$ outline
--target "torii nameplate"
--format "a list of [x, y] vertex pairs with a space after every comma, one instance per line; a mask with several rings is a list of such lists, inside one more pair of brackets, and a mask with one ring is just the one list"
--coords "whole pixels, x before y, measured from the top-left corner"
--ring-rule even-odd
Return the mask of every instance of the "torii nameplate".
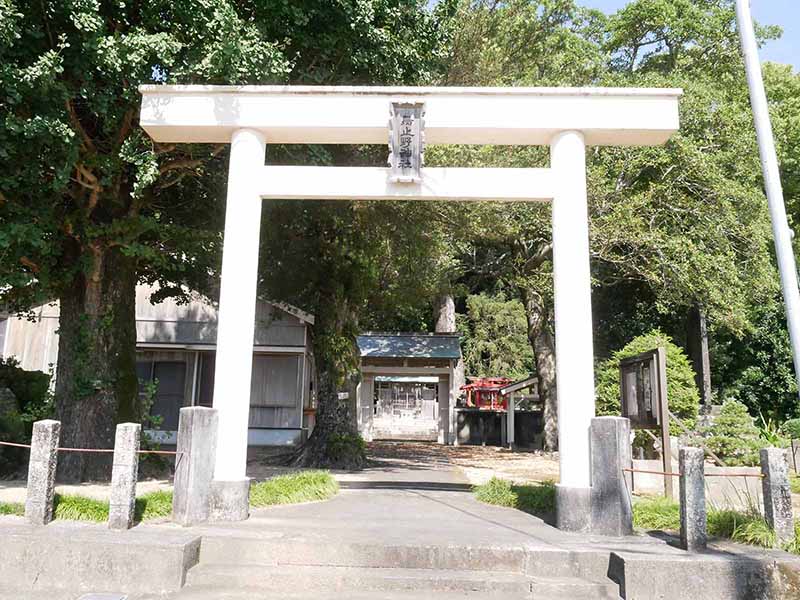
[[392, 102], [390, 106], [389, 131], [389, 148], [390, 152], [388, 162], [391, 171], [390, 176], [390, 181], [396, 183], [419, 183], [421, 179], [421, 170], [424, 160], [424, 125], [425, 105], [421, 102], [412, 103], [402, 102]]

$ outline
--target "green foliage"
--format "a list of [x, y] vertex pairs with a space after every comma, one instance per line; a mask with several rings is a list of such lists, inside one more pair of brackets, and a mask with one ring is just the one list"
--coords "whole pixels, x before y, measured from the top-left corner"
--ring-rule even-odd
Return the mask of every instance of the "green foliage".
[[66, 520], [87, 521], [103, 522], [108, 520], [109, 510], [109, 505], [107, 501], [100, 500], [74, 495], [64, 495], [56, 494], [54, 504], [54, 518]]
[[529, 376], [533, 371], [533, 354], [527, 335], [527, 322], [523, 305], [516, 299], [508, 299], [499, 294], [492, 296], [481, 294], [468, 296], [466, 301], [467, 315], [461, 318], [459, 330], [463, 335], [464, 359], [467, 376], [500, 376], [519, 379]]
[[[735, 510], [710, 508], [707, 512], [707, 529], [709, 536], [730, 539], [736, 542], [767, 548], [774, 548], [775, 534], [758, 511], [754, 509], [743, 512]], [[679, 531], [680, 527], [680, 504], [660, 496], [639, 499], [634, 503], [633, 510], [634, 527], [653, 530]], [[800, 554], [800, 524], [795, 526], [795, 539], [787, 545], [784, 549], [795, 554]]]
[[781, 419], [797, 415], [797, 385], [795, 377], [783, 303], [778, 295], [761, 304], [754, 307], [752, 318], [752, 328], [739, 336], [724, 332], [712, 336], [711, 355], [715, 378], [719, 387], [721, 397], [734, 399], [746, 404], [752, 414], [762, 413]]
[[765, 445], [757, 428], [745, 405], [735, 400], [729, 400], [723, 404], [720, 414], [714, 420], [703, 432], [706, 437], [704, 441], [707, 447], [729, 465], [757, 465], [759, 461], [759, 449]]
[[[53, 417], [52, 395], [49, 390], [50, 377], [42, 372], [23, 370], [14, 358], [0, 359], [0, 388], [7, 388], [16, 396], [16, 408], [4, 414], [0, 413], [0, 441], [19, 443], [29, 443], [32, 423], [37, 420]], [[22, 449], [13, 447], [0, 447], [0, 475], [12, 474], [22, 463], [25, 454]]]
[[538, 484], [519, 485], [493, 476], [487, 483], [473, 487], [473, 492], [477, 500], [489, 504], [513, 508], [541, 516], [547, 516], [553, 513], [555, 509], [555, 484], [549, 481]]
[[784, 422], [781, 426], [781, 432], [790, 439], [800, 439], [800, 418], [796, 418], [794, 419], [790, 419]]
[[[699, 408], [699, 393], [695, 384], [693, 370], [683, 350], [674, 344], [671, 338], [656, 330], [647, 334], [637, 337], [620, 350], [614, 353], [613, 357], [599, 365], [596, 376], [597, 411], [599, 415], [620, 415], [619, 364], [622, 359], [660, 347], [666, 348], [667, 372], [667, 392], [669, 409], [684, 422], [687, 427], [691, 428], [695, 425]], [[681, 434], [674, 422], [670, 427], [675, 434]]]
[[24, 516], [25, 509], [24, 504], [20, 503], [10, 503], [0, 502], [0, 515]]
[[[89, 521], [101, 522], [107, 521], [109, 512], [109, 505], [107, 501], [75, 495], [65, 495], [55, 494], [54, 518], [66, 520]], [[160, 490], [137, 497], [135, 504], [135, 521], [143, 521], [170, 516], [172, 509], [172, 492], [167, 490]]]
[[332, 477], [328, 471], [303, 471], [301, 472], [278, 476], [251, 486], [250, 497], [250, 504], [254, 507], [262, 507], [283, 504], [292, 504], [306, 502], [326, 500], [336, 495], [339, 490], [338, 482]]
[[343, 433], [337, 432], [329, 436], [327, 446], [327, 455], [333, 464], [347, 464], [353, 461], [360, 463], [366, 459], [366, 444], [362, 436], [357, 433]]
[[40, 371], [27, 371], [21, 368], [17, 360], [12, 357], [4, 359], [0, 357], [0, 388], [7, 387], [16, 395], [19, 413], [31, 415], [36, 420], [52, 416], [49, 391], [50, 376]]
[[473, 489], [476, 499], [484, 503], [512, 508], [517, 508], [518, 496], [513, 490], [513, 485], [510, 481], [492, 477], [487, 483], [473, 487]]
[[679, 504], [662, 496], [651, 497], [638, 499], [633, 506], [633, 521], [634, 527], [655, 530], [665, 530], [672, 531], [680, 529], [680, 508]]
[[790, 478], [790, 485], [792, 493], [796, 494], [800, 494], [800, 476], [796, 475], [792, 475]]
[[[122, 298], [132, 298], [136, 281], [160, 282], [162, 291], [154, 300], [183, 294], [181, 285], [212, 295], [219, 268], [228, 146], [156, 144], [139, 128], [140, 84], [375, 84], [426, 82], [446, 55], [439, 21], [447, 12], [446, 6], [431, 12], [421, 2], [402, 0], [329, 1], [310, 0], [299, 5], [285, 0], [188, 2], [138, 0], [111, 3], [50, 0], [39, 2], [0, 1], [0, 163], [14, 167], [0, 172], [0, 302], [14, 310], [26, 310], [40, 302], [60, 298], [63, 318], [67, 299], [75, 300], [77, 314], [89, 315], [92, 321], [83, 340], [77, 318], [63, 319], [60, 333], [61, 357], [69, 356], [70, 369], [59, 369], [58, 400], [61, 415], [78, 400], [96, 400], [100, 394], [114, 394], [116, 402], [103, 399], [102, 407], [119, 407], [120, 418], [131, 419], [135, 387], [133, 356], [133, 311], [116, 310]], [[371, 255], [343, 241], [342, 226], [326, 229], [326, 248], [338, 250], [334, 257], [316, 252], [324, 269], [342, 288], [317, 290], [311, 312], [341, 298], [347, 312], [365, 305], [367, 286], [351, 286], [365, 265], [372, 269]], [[339, 362], [352, 369], [354, 356], [350, 334], [322, 326], [321, 343], [317, 357], [323, 367]], [[355, 212], [350, 205], [330, 211], [347, 223]], [[298, 150], [273, 148], [271, 156], [291, 160]], [[306, 156], [331, 156], [325, 149], [316, 147], [299, 150]], [[299, 221], [301, 237], [314, 237], [307, 220]], [[65, 437], [72, 438], [73, 419], [65, 419]], [[406, 314], [419, 321], [418, 304]], [[318, 213], [307, 206], [296, 206], [298, 212]], [[107, 351], [104, 340], [121, 346]], [[86, 438], [110, 428], [97, 427]], [[111, 423], [116, 415], [103, 415]]]
[[759, 410], [759, 417], [756, 426], [765, 445], [775, 447], [788, 447], [791, 441], [783, 435], [780, 427], [776, 421], [772, 418], [765, 418], [763, 414]]
[[172, 512], [172, 505], [173, 495], [172, 491], [166, 490], [159, 490], [137, 497], [135, 503], [135, 521], [144, 521], [159, 518], [165, 518], [170, 516]]

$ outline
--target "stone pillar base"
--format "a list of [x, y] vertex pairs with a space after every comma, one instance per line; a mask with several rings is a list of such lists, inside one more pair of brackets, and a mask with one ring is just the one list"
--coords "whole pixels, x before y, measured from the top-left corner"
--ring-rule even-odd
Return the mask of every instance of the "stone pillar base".
[[245, 520], [249, 518], [249, 501], [250, 479], [246, 478], [242, 480], [230, 481], [213, 480], [211, 484], [210, 503], [210, 521], [228, 522]]
[[560, 530], [576, 532], [586, 532], [590, 530], [591, 524], [591, 488], [567, 487], [556, 483], [556, 525]]

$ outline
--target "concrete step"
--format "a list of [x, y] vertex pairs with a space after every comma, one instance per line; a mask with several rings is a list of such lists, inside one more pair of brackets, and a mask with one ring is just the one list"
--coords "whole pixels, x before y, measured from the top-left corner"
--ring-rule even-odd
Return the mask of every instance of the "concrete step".
[[[179, 592], [168, 596], [132, 596], [126, 600], [379, 600], [431, 600], [431, 593], [427, 591], [416, 593], [406, 591], [400, 592], [382, 592], [377, 597], [375, 591], [349, 591], [345, 593], [337, 591], [319, 591], [305, 592], [289, 591], [269, 592], [260, 588], [244, 587], [234, 589], [213, 585], [203, 586], [188, 586]], [[531, 600], [532, 596], [528, 593], [517, 595], [487, 593], [439, 592], [433, 597], [437, 600]]]
[[[434, 545], [392, 545], [376, 543], [358, 543], [354, 542], [324, 543], [312, 540], [304, 541], [257, 538], [204, 536], [201, 547], [200, 563], [257, 564], [267, 566], [290, 565], [313, 566], [371, 567], [380, 568], [400, 567], [411, 569], [447, 569], [521, 573], [526, 572], [526, 551], [520, 548], [504, 547], [483, 547]], [[538, 570], [530, 574], [550, 575], [552, 566], [559, 561], [548, 561], [547, 570]], [[560, 572], [556, 575], [573, 574]]]
[[316, 597], [315, 592], [338, 592], [349, 597], [351, 591], [400, 592], [423, 594], [455, 593], [484, 595], [492, 594], [507, 598], [530, 598], [548, 600], [618, 599], [618, 587], [611, 582], [597, 583], [571, 577], [530, 577], [517, 573], [465, 570], [307, 566], [276, 566], [216, 563], [199, 565], [190, 570], [185, 591], [213, 586], [223, 589], [255, 588], [267, 593], [282, 593], [294, 591]]

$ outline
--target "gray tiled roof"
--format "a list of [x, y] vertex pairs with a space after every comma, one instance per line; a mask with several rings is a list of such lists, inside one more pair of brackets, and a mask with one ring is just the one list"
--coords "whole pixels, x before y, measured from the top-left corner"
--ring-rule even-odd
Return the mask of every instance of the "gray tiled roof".
[[452, 334], [375, 334], [369, 333], [356, 337], [361, 357], [406, 358], [428, 358], [457, 359], [461, 357], [460, 349], [459, 336]]

